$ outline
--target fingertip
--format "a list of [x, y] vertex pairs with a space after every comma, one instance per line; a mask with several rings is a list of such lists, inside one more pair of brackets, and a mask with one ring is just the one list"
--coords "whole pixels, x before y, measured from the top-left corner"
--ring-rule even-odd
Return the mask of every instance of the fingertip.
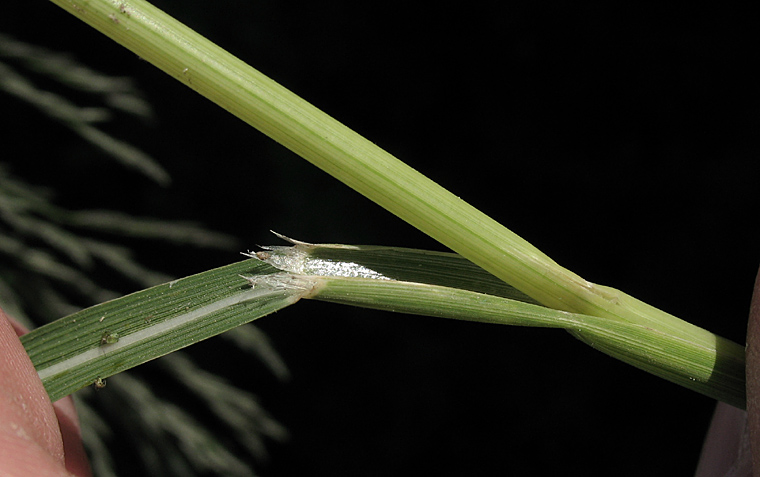
[[57, 401], [53, 404], [59, 423], [62, 438], [65, 457], [65, 464], [67, 471], [76, 476], [81, 477], [88, 477], [92, 475], [88, 459], [83, 444], [81, 436], [81, 428], [77, 412], [72, 397], [68, 396]]
[[747, 333], [746, 372], [747, 405], [750, 440], [750, 445], [752, 449], [752, 463], [754, 469], [760, 469], [760, 270], [755, 283], [750, 309]]

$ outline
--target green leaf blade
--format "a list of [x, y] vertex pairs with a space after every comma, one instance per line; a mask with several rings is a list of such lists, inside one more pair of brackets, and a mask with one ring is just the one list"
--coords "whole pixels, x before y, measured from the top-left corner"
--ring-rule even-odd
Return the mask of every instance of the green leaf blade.
[[87, 309], [32, 331], [21, 339], [53, 401], [94, 382], [271, 313], [298, 301], [306, 291], [297, 287], [252, 287], [239, 275], [269, 276], [278, 271], [263, 263], [251, 259], [150, 288]]

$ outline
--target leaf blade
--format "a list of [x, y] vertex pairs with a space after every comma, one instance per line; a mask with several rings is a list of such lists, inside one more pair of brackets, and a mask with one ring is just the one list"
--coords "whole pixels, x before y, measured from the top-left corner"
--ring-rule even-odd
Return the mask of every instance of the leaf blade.
[[[261, 276], [277, 275], [276, 271], [267, 265], [253, 260], [246, 260], [137, 292], [84, 310], [39, 328], [25, 335], [21, 339], [52, 400], [57, 399], [104, 378], [274, 312], [298, 301], [306, 292], [304, 288], [262, 286], [252, 289], [242, 274]], [[106, 340], [106, 336], [119, 335], [117, 340]]]

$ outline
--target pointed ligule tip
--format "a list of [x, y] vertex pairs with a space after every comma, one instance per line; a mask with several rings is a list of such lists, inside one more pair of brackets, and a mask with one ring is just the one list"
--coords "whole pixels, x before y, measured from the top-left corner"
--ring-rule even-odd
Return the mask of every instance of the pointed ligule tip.
[[272, 248], [262, 247], [265, 250], [255, 252], [249, 251], [245, 252], [241, 252], [241, 254], [247, 257], [255, 259], [266, 262], [271, 256], [270, 249]]
[[277, 232], [270, 230], [270, 232], [279, 238], [296, 246], [307, 247], [314, 247], [314, 244], [293, 239]]

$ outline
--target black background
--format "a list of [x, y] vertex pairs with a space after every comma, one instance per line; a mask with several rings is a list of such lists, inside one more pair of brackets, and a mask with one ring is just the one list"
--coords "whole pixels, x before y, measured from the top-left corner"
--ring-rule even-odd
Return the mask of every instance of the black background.
[[[751, 288], [758, 265], [757, 110], [755, 38], [747, 12], [716, 4], [709, 8], [518, 2], [439, 2], [429, 7], [402, 2], [185, 1], [163, 0], [154, 3], [473, 204], [585, 278], [619, 289], [743, 344]], [[436, 475], [560, 475], [570, 470], [589, 475], [692, 475], [714, 402], [605, 357], [560, 331], [502, 327], [383, 313], [307, 301], [259, 321], [292, 371], [290, 383], [280, 383], [256, 367], [218, 359], [208, 365], [233, 373], [236, 385], [253, 388], [268, 410], [291, 430], [291, 442], [271, 445], [271, 461], [259, 470], [262, 475], [392, 475], [416, 469]], [[246, 247], [276, 242], [268, 229], [311, 242], [367, 243], [438, 249], [442, 247], [48, 2], [38, 1], [5, 6], [0, 29], [29, 42], [72, 52], [81, 61], [112, 74], [134, 77], [157, 111], [152, 126], [124, 122], [108, 125], [112, 132], [152, 153], [175, 179], [171, 187], [162, 189], [137, 175], [103, 163], [97, 153], [57, 125], [41, 132], [35, 111], [5, 119], [6, 152], [15, 172], [63, 189], [59, 201], [73, 207], [115, 207], [140, 215], [194, 220], [239, 237]], [[178, 276], [238, 260], [237, 250], [214, 254], [132, 244], [141, 258]], [[213, 355], [214, 339], [197, 348]]]

